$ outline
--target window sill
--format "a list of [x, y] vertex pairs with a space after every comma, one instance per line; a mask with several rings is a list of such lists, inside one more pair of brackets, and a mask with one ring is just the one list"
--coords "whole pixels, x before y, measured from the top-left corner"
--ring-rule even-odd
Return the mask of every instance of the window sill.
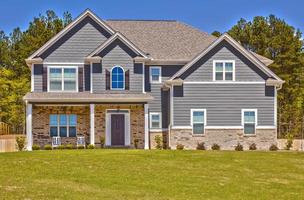
[[207, 135], [205, 134], [193, 134], [192, 132], [192, 137], [205, 137]]
[[256, 137], [256, 134], [244, 134], [243, 132], [243, 136], [246, 137]]

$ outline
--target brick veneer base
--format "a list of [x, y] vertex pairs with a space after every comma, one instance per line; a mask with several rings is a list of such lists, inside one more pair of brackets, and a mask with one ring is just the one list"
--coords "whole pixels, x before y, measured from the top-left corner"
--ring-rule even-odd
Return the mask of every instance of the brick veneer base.
[[170, 133], [170, 143], [171, 149], [176, 149], [176, 144], [181, 144], [185, 146], [185, 149], [196, 149], [198, 142], [204, 142], [207, 149], [211, 149], [211, 147], [214, 143], [219, 144], [222, 150], [234, 150], [237, 143], [239, 143], [244, 146], [244, 150], [248, 150], [250, 144], [255, 143], [258, 149], [263, 150], [268, 150], [272, 144], [277, 144], [277, 136], [276, 129], [256, 129], [256, 136], [243, 136], [243, 129], [209, 129], [205, 130], [205, 136], [192, 136], [192, 129], [172, 129]]

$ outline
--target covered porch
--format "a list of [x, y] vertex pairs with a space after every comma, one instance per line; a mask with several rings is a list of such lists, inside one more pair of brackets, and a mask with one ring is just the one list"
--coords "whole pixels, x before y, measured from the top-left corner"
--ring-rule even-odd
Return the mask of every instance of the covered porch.
[[114, 94], [115, 98], [113, 98], [113, 94], [96, 94], [87, 93], [86, 98], [80, 98], [79, 94], [47, 93], [30, 93], [25, 96], [26, 106], [26, 120], [27, 142], [27, 149], [32, 150], [32, 145], [38, 145], [42, 148], [46, 145], [54, 145], [54, 141], [61, 145], [72, 145], [76, 147], [81, 138], [85, 145], [92, 144], [100, 148], [103, 142], [105, 147], [136, 148], [149, 149], [148, 120], [148, 106], [147, 102], [152, 98], [148, 95], [144, 94], [127, 95], [122, 99], [123, 95], [119, 94]]

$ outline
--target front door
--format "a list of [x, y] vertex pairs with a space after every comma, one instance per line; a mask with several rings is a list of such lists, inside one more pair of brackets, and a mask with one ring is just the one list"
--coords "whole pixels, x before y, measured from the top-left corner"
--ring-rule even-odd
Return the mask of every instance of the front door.
[[125, 145], [125, 118], [124, 114], [111, 114], [111, 145]]

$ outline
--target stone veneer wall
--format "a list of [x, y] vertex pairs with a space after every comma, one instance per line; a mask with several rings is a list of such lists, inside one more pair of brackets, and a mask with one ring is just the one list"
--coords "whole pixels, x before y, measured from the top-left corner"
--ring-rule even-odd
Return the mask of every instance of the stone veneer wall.
[[96, 104], [95, 107], [95, 143], [100, 146], [100, 139], [101, 137], [105, 137], [105, 131], [106, 121], [105, 123], [106, 111], [108, 109], [129, 109], [130, 111], [130, 129], [131, 133], [130, 134], [131, 148], [134, 148], [134, 140], [138, 138], [138, 148], [144, 149], [144, 130], [145, 126], [144, 111], [144, 105], [142, 104], [104, 104], [100, 105]]
[[[89, 112], [89, 106], [39, 106], [33, 105], [32, 122], [33, 144], [38, 145], [42, 147], [47, 144], [51, 144], [50, 130], [49, 123], [49, 114], [77, 114], [77, 136], [85, 136], [86, 143], [89, 143], [89, 133], [90, 135], [89, 128], [90, 117]], [[76, 145], [76, 137], [66, 137], [61, 139], [62, 144], [72, 144]]]
[[176, 144], [181, 144], [185, 146], [185, 149], [196, 149], [198, 142], [204, 142], [207, 149], [211, 149], [211, 147], [214, 143], [219, 144], [222, 150], [234, 150], [238, 142], [244, 147], [244, 150], [248, 150], [250, 145], [255, 142], [257, 149], [262, 150], [268, 150], [272, 144], [277, 144], [277, 134], [276, 129], [256, 129], [256, 136], [243, 136], [243, 129], [205, 129], [205, 136], [192, 136], [192, 129], [172, 129], [170, 133], [170, 145], [172, 149], [176, 149]]
[[167, 148], [168, 146], [168, 132], [166, 131], [158, 131], [160, 132], [152, 131], [154, 132], [149, 132], [150, 142], [150, 149], [156, 149], [156, 147], [155, 136], [160, 135], [158, 136], [162, 136], [163, 144], [164, 148], [168, 149]]

